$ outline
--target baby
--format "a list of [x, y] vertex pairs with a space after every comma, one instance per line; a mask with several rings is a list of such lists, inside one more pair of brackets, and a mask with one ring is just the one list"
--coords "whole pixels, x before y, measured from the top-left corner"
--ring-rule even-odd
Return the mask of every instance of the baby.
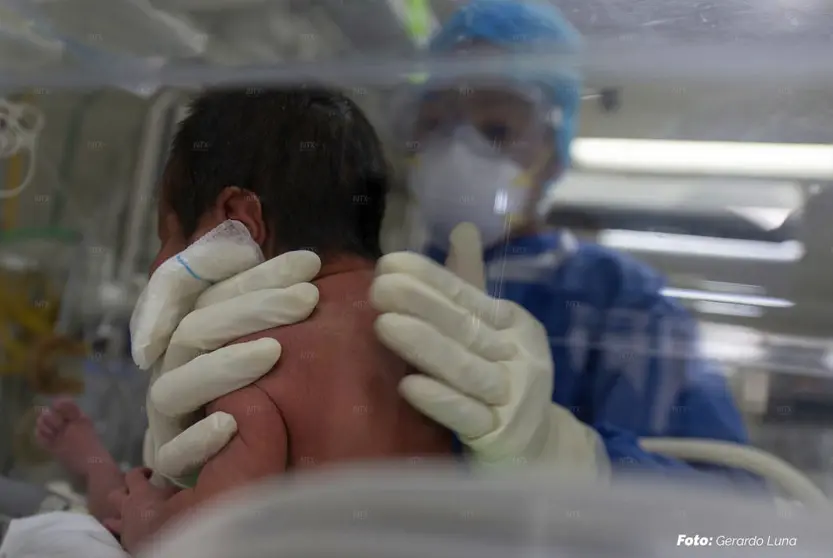
[[[201, 469], [194, 487], [173, 493], [167, 503], [170, 518], [221, 493], [273, 474], [351, 461], [451, 455], [453, 435], [412, 408], [397, 394], [397, 384], [410, 369], [377, 341], [372, 325], [376, 316], [367, 302], [376, 259], [381, 255], [379, 236], [388, 182], [386, 162], [376, 132], [359, 109], [342, 94], [323, 89], [301, 88], [294, 90], [250, 89], [207, 93], [198, 99], [177, 132], [163, 179], [159, 208], [159, 234], [162, 247], [150, 272], [204, 234], [229, 218], [243, 223], [268, 258], [290, 250], [313, 249], [322, 257], [322, 269], [315, 281], [320, 293], [319, 305], [308, 321], [243, 338], [274, 337], [284, 348], [276, 368], [255, 383], [211, 402], [204, 412], [224, 411], [234, 416], [239, 430], [229, 443]], [[90, 512], [102, 521], [120, 515], [108, 501], [108, 494], [124, 485], [123, 475], [98, 438], [89, 419], [70, 400], [58, 400], [40, 418], [36, 432], [41, 443], [64, 467], [86, 479]]]

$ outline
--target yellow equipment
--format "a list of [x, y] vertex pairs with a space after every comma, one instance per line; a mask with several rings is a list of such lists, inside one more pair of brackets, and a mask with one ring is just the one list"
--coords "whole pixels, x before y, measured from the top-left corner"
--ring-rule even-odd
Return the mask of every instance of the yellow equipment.
[[81, 343], [64, 337], [54, 335], [53, 330], [60, 306], [60, 295], [52, 281], [39, 272], [16, 273], [0, 270], [0, 350], [2, 354], [1, 375], [15, 374], [26, 377], [32, 391], [39, 394], [78, 393], [83, 392], [83, 384], [76, 380], [59, 377], [55, 362], [62, 357], [81, 357], [87, 352]]
[[36, 401], [39, 395], [76, 394], [83, 393], [84, 385], [82, 379], [61, 376], [58, 365], [63, 359], [83, 357], [87, 352], [82, 343], [53, 333], [60, 306], [60, 295], [53, 281], [41, 272], [17, 272], [0, 269], [0, 366], [0, 381], [9, 384], [16, 384], [23, 389], [23, 414], [17, 419], [13, 433], [12, 453], [16, 461], [32, 464], [47, 461], [50, 457], [38, 448], [33, 436], [35, 424], [39, 411]]

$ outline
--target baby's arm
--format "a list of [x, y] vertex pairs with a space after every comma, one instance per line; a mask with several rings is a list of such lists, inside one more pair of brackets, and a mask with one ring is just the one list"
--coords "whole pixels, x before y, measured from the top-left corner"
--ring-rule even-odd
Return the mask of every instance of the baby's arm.
[[50, 407], [42, 410], [37, 419], [36, 428], [36, 437], [40, 445], [70, 472], [86, 480], [87, 502], [90, 513], [100, 521], [117, 517], [119, 510], [110, 503], [108, 498], [111, 492], [124, 486], [124, 478], [120, 468], [101, 440], [92, 421], [78, 406], [72, 399], [61, 397], [55, 399]]
[[254, 481], [284, 472], [286, 468], [287, 452], [287, 434], [283, 418], [272, 400], [257, 385], [251, 385], [220, 398], [209, 405], [208, 412], [222, 411], [231, 414], [237, 423], [238, 431], [228, 444], [203, 467], [194, 488], [182, 490], [167, 501], [163, 513], [163, 523], [224, 492], [249, 484]]

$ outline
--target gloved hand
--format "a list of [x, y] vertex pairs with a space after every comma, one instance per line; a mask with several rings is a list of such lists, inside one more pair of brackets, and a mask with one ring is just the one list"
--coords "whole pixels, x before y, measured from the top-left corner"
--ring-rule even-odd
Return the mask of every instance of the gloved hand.
[[[190, 416], [210, 401], [250, 384], [273, 368], [282, 353], [279, 343], [269, 338], [223, 347], [245, 335], [302, 321], [312, 313], [318, 301], [318, 290], [310, 282], [320, 272], [321, 261], [315, 253], [306, 251], [291, 252], [262, 263], [262, 255], [239, 223], [227, 222], [179, 255], [161, 274], [157, 269], [139, 303], [131, 323], [134, 359], [141, 368], [154, 368], [147, 404], [149, 427], [145, 440], [144, 462], [156, 472], [171, 479], [178, 479], [200, 466], [222, 448], [236, 432], [236, 424], [231, 414], [215, 413], [197, 422]], [[223, 282], [215, 284], [196, 278], [198, 273]]]
[[[149, 390], [149, 402], [160, 413], [175, 420], [186, 417], [213, 400], [253, 383], [273, 368], [281, 356], [281, 345], [270, 337], [223, 347], [228, 343], [247, 335], [268, 329], [301, 322], [312, 313], [318, 301], [318, 289], [310, 282], [318, 273], [322, 263], [315, 253], [307, 251], [294, 251], [278, 256], [212, 287], [200, 296], [193, 311], [182, 320], [173, 335], [165, 359], [165, 371]], [[202, 465], [222, 448], [237, 431], [233, 417], [225, 413], [215, 413], [190, 426], [174, 439], [162, 445], [157, 454], [155, 469], [167, 477], [180, 477], [187, 471]]]
[[475, 225], [463, 224], [452, 231], [447, 269], [420, 255], [409, 253], [395, 253], [384, 256], [379, 262], [371, 293], [371, 302], [381, 314], [374, 325], [382, 343], [423, 373], [406, 376], [400, 384], [400, 394], [424, 414], [455, 432], [472, 453], [472, 459], [485, 464], [541, 462], [587, 473], [595, 477], [609, 474], [609, 464], [598, 434], [575, 418], [570, 411], [551, 402], [553, 387], [553, 362], [546, 330], [528, 311], [513, 302], [493, 298], [482, 292], [485, 284], [482, 243]]

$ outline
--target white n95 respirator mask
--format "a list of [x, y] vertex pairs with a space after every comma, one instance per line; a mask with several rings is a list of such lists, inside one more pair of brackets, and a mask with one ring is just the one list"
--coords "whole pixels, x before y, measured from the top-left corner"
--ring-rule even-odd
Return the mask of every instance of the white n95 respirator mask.
[[455, 226], [463, 222], [471, 222], [478, 227], [485, 247], [489, 247], [502, 239], [511, 228], [521, 222], [531, 194], [532, 180], [519, 164], [506, 157], [496, 153], [488, 141], [470, 126], [464, 126], [448, 139], [439, 139], [429, 142], [414, 160], [409, 175], [409, 188], [416, 199], [422, 219], [433, 241], [445, 243]]

